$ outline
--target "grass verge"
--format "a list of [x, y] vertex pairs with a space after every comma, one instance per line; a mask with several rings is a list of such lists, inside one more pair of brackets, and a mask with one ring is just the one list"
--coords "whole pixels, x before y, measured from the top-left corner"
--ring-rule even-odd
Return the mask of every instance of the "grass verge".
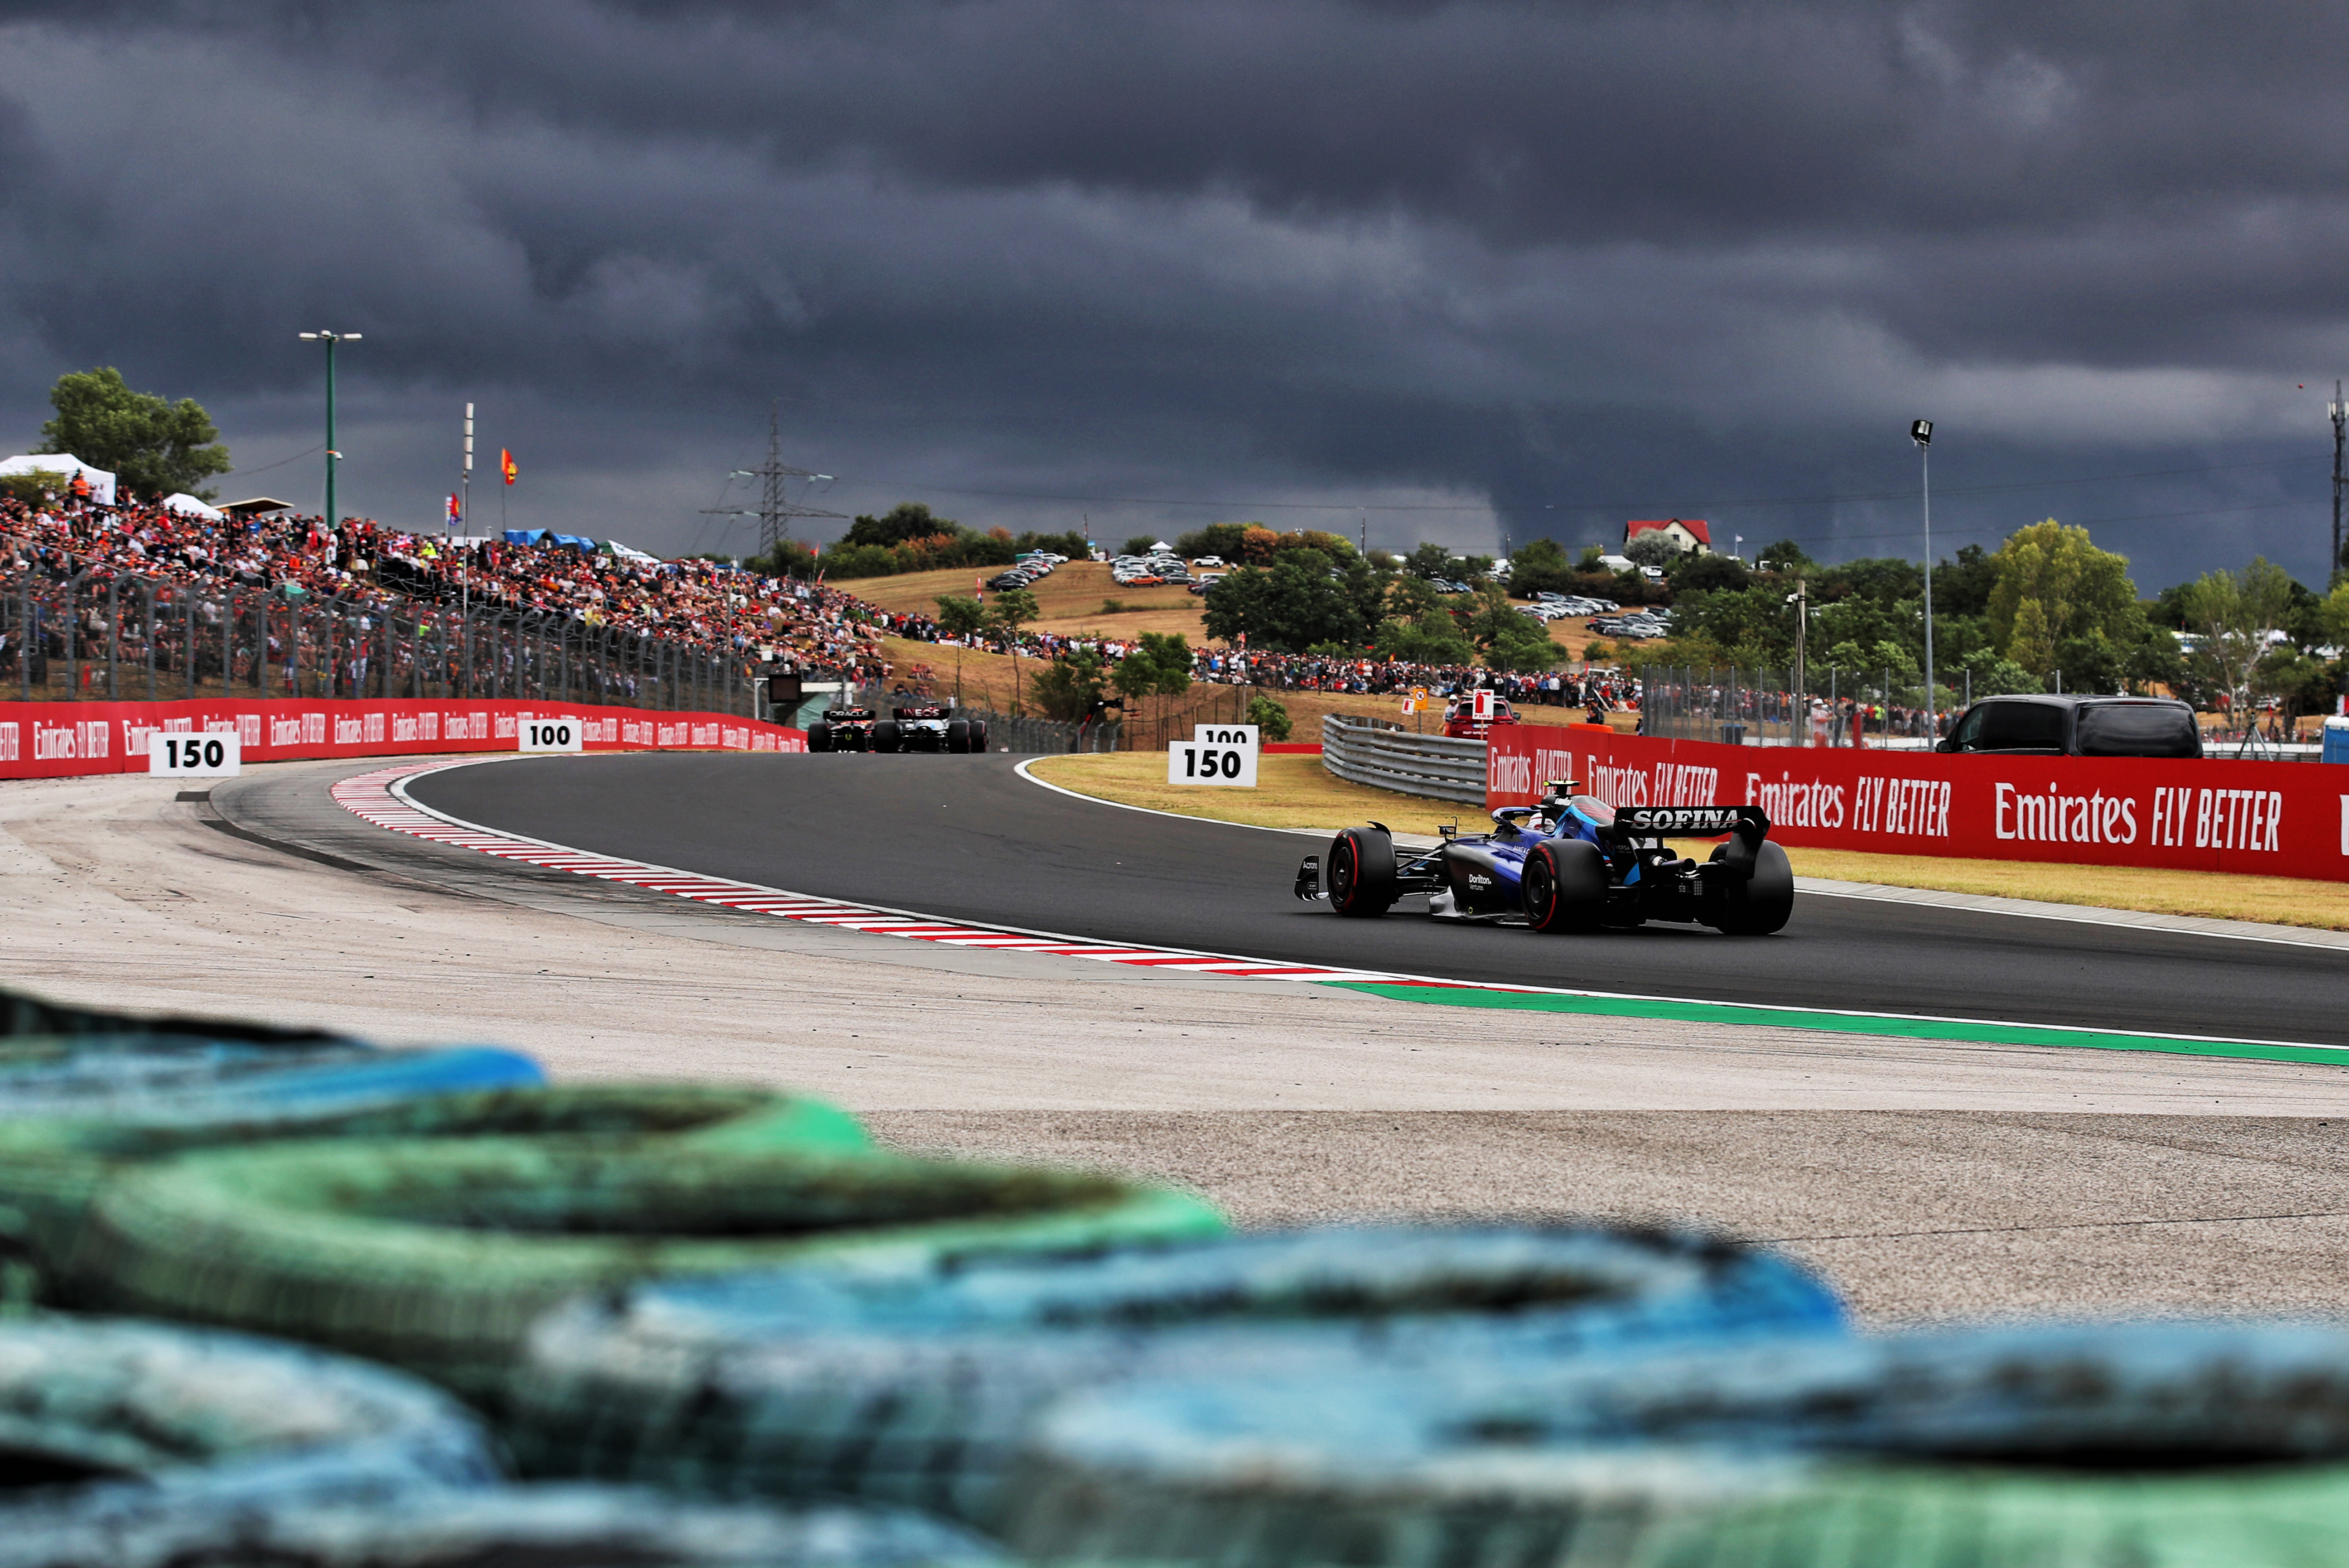
[[[1788, 857], [1800, 876], [2138, 911], [2349, 930], [2349, 884], [2198, 871], [1902, 856], [1789, 846]], [[1483, 826], [1484, 813], [1351, 784], [1329, 775], [1317, 755], [1266, 755], [1260, 759], [1257, 790], [1167, 785], [1164, 752], [1047, 758], [1034, 764], [1033, 774], [1063, 788], [1122, 804], [1252, 826], [1326, 830], [1375, 818], [1400, 832], [1433, 836], [1439, 822], [1458, 821], [1471, 832]]]

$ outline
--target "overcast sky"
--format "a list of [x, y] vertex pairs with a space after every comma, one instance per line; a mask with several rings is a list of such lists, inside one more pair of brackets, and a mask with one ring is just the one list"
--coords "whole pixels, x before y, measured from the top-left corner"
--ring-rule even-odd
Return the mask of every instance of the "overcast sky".
[[[770, 400], [780, 399], [786, 462], [838, 476], [808, 504], [851, 514], [916, 499], [964, 522], [1126, 536], [1245, 518], [1492, 551], [1503, 535], [1617, 543], [1630, 516], [1706, 516], [1723, 545], [1796, 536], [1818, 557], [1921, 553], [1912, 417], [1935, 419], [1936, 553], [2054, 514], [2130, 556], [2145, 590], [2262, 552], [2318, 584], [2330, 525], [2330, 386], [2349, 369], [2349, 11], [2307, 5], [1419, 4], [1402, 0], [986, 0], [770, 4], [72, 4], [0, 6], [0, 447], [31, 445], [58, 373], [114, 364], [139, 388], [205, 403], [240, 464], [222, 490], [319, 504], [323, 362], [305, 327], [364, 332], [343, 359], [344, 510], [425, 525], [455, 483], [460, 404], [479, 405], [475, 522], [560, 527], [668, 551], [749, 546], [754, 528], [700, 512], [746, 503], [724, 476], [763, 455]], [[516, 452], [522, 483], [502, 498], [490, 475], [501, 445]]]

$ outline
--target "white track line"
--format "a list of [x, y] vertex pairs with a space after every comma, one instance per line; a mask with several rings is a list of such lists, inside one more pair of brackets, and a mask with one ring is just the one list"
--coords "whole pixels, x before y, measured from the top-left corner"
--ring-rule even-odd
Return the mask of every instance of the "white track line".
[[1469, 982], [1444, 977], [1300, 964], [1212, 952], [1103, 942], [1052, 932], [946, 920], [916, 911], [856, 905], [581, 850], [473, 825], [416, 802], [405, 790], [413, 779], [449, 769], [506, 760], [495, 756], [396, 765], [342, 779], [328, 791], [338, 805], [372, 825], [425, 840], [781, 919], [839, 926], [917, 940], [1097, 960], [1133, 970], [1172, 968], [1188, 973], [1272, 981], [1371, 982], [1578, 998], [1600, 1002], [1663, 1003], [1701, 1008], [1718, 1022], [1800, 1027], [1799, 1014], [1884, 1022], [1887, 1034], [1904, 1035], [1917, 1023], [1957, 1024], [1994, 1030], [2229, 1044], [2261, 1044], [2349, 1053], [2349, 1048], [2302, 1042], [2255, 1040], [1807, 1006], [1753, 1003], [1511, 983]]

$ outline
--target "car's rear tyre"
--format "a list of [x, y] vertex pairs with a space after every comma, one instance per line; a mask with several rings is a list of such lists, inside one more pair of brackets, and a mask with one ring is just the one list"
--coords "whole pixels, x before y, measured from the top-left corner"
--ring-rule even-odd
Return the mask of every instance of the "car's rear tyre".
[[970, 721], [954, 720], [947, 723], [946, 733], [947, 750], [952, 753], [967, 753], [972, 751]]
[[833, 750], [832, 728], [828, 723], [820, 721], [812, 724], [807, 731], [807, 748], [810, 753], [825, 753]]
[[871, 749], [876, 753], [895, 753], [904, 749], [904, 736], [900, 724], [894, 721], [880, 721], [873, 726]]
[[969, 722], [970, 750], [977, 753], [983, 753], [988, 750], [988, 729], [984, 721], [975, 720]]
[[[1777, 932], [1787, 923], [1793, 909], [1795, 888], [1791, 865], [1782, 846], [1766, 839], [1758, 846], [1752, 878], [1744, 884], [1730, 883], [1723, 889], [1720, 913], [1710, 922], [1728, 935], [1755, 936]], [[1728, 845], [1716, 847], [1710, 858], [1717, 863], [1726, 858]]]
[[1328, 861], [1329, 900], [1334, 912], [1348, 918], [1374, 918], [1383, 916], [1400, 896], [1392, 840], [1387, 833], [1370, 828], [1347, 828], [1334, 838]]
[[1608, 879], [1604, 859], [1595, 846], [1581, 839], [1547, 839], [1537, 845], [1525, 860], [1520, 891], [1528, 925], [1539, 932], [1586, 932], [1597, 929], [1604, 909]]

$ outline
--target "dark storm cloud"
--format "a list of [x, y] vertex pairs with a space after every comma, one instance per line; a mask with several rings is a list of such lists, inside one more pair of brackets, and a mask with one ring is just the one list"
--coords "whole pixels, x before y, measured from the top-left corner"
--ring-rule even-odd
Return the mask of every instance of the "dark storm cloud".
[[[1494, 527], [1599, 538], [1629, 512], [1713, 510], [1753, 544], [1788, 532], [1868, 551], [1904, 548], [1905, 504], [1798, 499], [1899, 492], [1914, 472], [1898, 431], [1913, 411], [1943, 420], [1950, 482], [2115, 475], [2314, 454], [2322, 400], [2293, 386], [2349, 358], [2342, 309], [2349, 105], [2333, 80], [2349, 25], [2317, 6], [1343, 4], [1331, 0], [597, 5], [8, 6], [0, 19], [0, 295], [5, 416], [28, 427], [56, 371], [98, 361], [215, 406], [243, 459], [305, 446], [317, 367], [290, 329], [340, 323], [369, 333], [351, 392], [378, 455], [352, 477], [361, 504], [417, 517], [445, 483], [446, 408], [478, 395], [533, 453], [534, 496], [671, 547], [703, 538], [710, 478], [749, 456], [767, 397], [784, 396], [799, 459], [853, 478], [837, 509], [884, 507], [912, 483], [1078, 499], [924, 496], [968, 519], [1061, 524], [1090, 511], [1149, 527], [1213, 515], [1081, 499], [1159, 496], [1460, 506], [1375, 514], [1373, 538], [1484, 543]], [[2314, 576], [2313, 513], [2266, 504], [2319, 493], [2318, 463], [1951, 498], [1949, 527], [1991, 536], [2037, 516], [2253, 510], [2112, 524], [2154, 580], [2267, 546]]]

